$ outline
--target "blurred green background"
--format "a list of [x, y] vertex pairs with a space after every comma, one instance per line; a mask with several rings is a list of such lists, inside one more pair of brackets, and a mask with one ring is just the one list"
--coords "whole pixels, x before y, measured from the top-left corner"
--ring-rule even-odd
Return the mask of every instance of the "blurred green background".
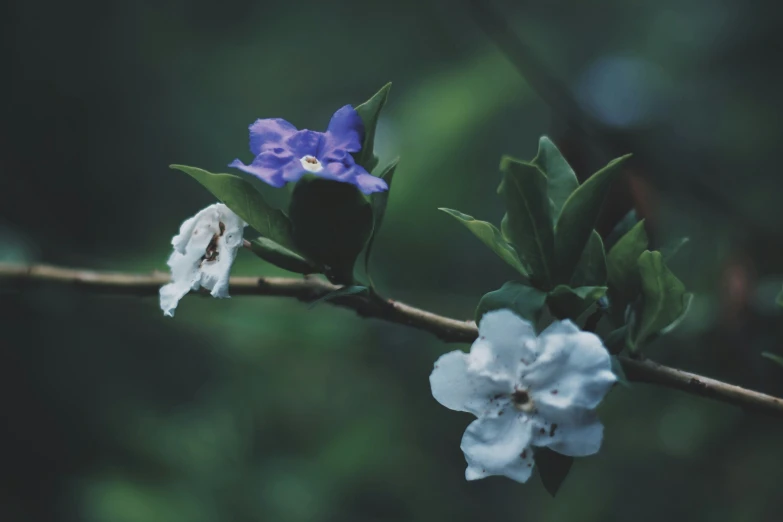
[[[633, 151], [636, 160], [611, 199], [601, 227], [604, 234], [633, 205], [644, 215], [658, 243], [684, 234], [692, 238], [673, 268], [698, 296], [687, 322], [647, 353], [662, 362], [783, 396], [783, 369], [760, 357], [762, 350], [783, 353], [783, 316], [773, 303], [783, 274], [783, 253], [779, 143], [782, 133], [781, 9], [772, 1], [712, 0], [490, 2], [573, 97], [579, 111], [560, 98], [544, 100], [485, 34], [465, 2], [444, 0], [255, 2], [247, 1], [30, 2], [7, 0], [2, 9], [4, 128], [0, 159], [0, 260], [143, 272], [163, 268], [179, 223], [213, 200], [196, 182], [166, 166], [178, 162], [220, 172], [236, 156], [248, 162], [247, 126], [258, 117], [283, 117], [300, 127], [323, 129], [335, 108], [366, 99], [389, 80], [395, 83], [376, 138], [383, 161], [401, 155], [385, 223], [374, 252], [374, 278], [382, 293], [454, 317], [469, 318], [479, 297], [513, 277], [512, 271], [437, 207], [446, 206], [498, 223], [503, 210], [495, 194], [501, 153], [532, 159], [539, 134], [549, 134], [584, 178], [611, 157]], [[524, 486], [498, 477], [468, 484], [458, 441], [471, 416], [446, 410], [430, 396], [428, 375], [437, 356], [453, 348], [425, 334], [323, 305], [311, 310], [292, 300], [244, 297], [220, 301], [186, 296], [173, 319], [163, 318], [156, 299], [90, 296], [73, 289], [33, 285], [2, 287], [0, 371], [0, 519], [121, 522], [278, 521], [654, 521], [667, 520], [778, 521], [783, 511], [783, 423], [684, 394], [642, 385], [613, 391], [600, 409], [607, 429], [602, 453], [578, 461], [556, 499], [549, 498], [536, 477]], [[240, 275], [285, 275], [244, 252], [233, 271]], [[590, 120], [589, 135], [574, 129]]]

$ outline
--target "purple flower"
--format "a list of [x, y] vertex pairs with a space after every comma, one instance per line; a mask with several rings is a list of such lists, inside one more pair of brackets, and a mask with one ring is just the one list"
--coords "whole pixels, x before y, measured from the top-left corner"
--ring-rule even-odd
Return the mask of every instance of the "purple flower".
[[288, 182], [295, 182], [308, 172], [319, 177], [353, 184], [364, 194], [388, 190], [388, 186], [385, 181], [368, 173], [364, 168], [356, 164], [352, 154], [360, 151], [364, 132], [364, 126], [360, 116], [352, 106], [346, 105], [333, 114], [325, 133], [307, 130], [298, 130], [290, 123], [280, 118], [260, 119], [250, 126], [250, 151], [257, 156], [249, 166], [237, 159], [228, 165], [256, 176], [268, 184], [280, 188]]

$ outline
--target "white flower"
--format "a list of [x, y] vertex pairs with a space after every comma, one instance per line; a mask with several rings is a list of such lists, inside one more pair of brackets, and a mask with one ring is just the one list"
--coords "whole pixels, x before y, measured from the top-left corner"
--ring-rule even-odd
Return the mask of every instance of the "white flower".
[[537, 337], [532, 325], [507, 309], [486, 313], [479, 324], [479, 338], [473, 343], [470, 353], [455, 351], [442, 355], [435, 364], [430, 380], [433, 397], [449, 409], [472, 413], [478, 418], [469, 425], [462, 438], [461, 448], [467, 460], [466, 480], [474, 480], [493, 475], [503, 475], [520, 482], [526, 482], [533, 471], [533, 446], [544, 446], [567, 456], [585, 456], [597, 453], [601, 444], [604, 428], [593, 411], [617, 379], [611, 371], [610, 356], [599, 338], [594, 334], [580, 331], [571, 321], [554, 322]]
[[211, 291], [211, 296], [220, 298], [228, 297], [229, 274], [238, 250], [243, 244], [243, 228], [248, 225], [221, 202], [209, 206], [187, 220], [181, 225], [179, 233], [171, 240], [174, 250], [167, 263], [171, 269], [172, 281], [160, 289], [160, 306], [166, 316], [173, 316], [179, 300], [191, 290], [196, 290], [203, 287]]

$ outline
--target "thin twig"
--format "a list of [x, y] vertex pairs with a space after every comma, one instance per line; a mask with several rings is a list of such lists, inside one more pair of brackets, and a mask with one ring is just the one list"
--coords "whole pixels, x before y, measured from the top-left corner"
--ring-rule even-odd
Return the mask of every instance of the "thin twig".
[[[169, 281], [169, 275], [161, 272], [146, 274], [116, 273], [66, 268], [43, 264], [25, 265], [0, 263], [0, 284], [21, 289], [27, 284], [42, 283], [58, 283], [86, 290], [121, 296], [156, 296], [160, 287]], [[744, 409], [783, 418], [783, 399], [778, 398], [646, 360], [636, 360], [625, 357], [619, 357], [628, 380], [653, 384], [735, 405]], [[478, 331], [474, 321], [462, 321], [446, 317], [372, 294], [368, 296], [346, 296], [333, 299], [328, 303], [354, 310], [360, 316], [377, 318], [430, 332], [446, 342], [470, 343], [477, 337]], [[233, 277], [230, 282], [230, 293], [236, 296], [245, 295], [291, 297], [306, 302], [313, 302], [340, 287], [317, 277], [307, 276], [300, 279], [293, 278]]]

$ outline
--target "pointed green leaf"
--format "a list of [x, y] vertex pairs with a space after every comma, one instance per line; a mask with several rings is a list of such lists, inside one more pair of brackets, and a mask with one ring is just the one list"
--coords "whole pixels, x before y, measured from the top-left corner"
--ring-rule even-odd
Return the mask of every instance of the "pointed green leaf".
[[500, 164], [504, 175], [499, 191], [504, 199], [507, 212], [507, 230], [508, 238], [518, 255], [522, 264], [530, 268], [532, 281], [538, 288], [549, 289], [552, 283], [552, 272], [554, 249], [554, 233], [552, 225], [551, 208], [547, 194], [547, 180], [545, 175], [535, 166], [505, 156]]
[[519, 316], [536, 324], [546, 301], [547, 294], [533, 287], [520, 282], [509, 281], [499, 289], [484, 295], [477, 306], [475, 317], [477, 324], [483, 315], [491, 310], [509, 309], [515, 312]]
[[645, 251], [638, 259], [643, 300], [640, 313], [634, 324], [630, 341], [630, 349], [635, 352], [650, 337], [657, 334], [682, 318], [690, 302], [691, 296], [686, 293], [684, 285], [666, 266], [660, 252]]
[[540, 447], [535, 450], [534, 458], [536, 468], [538, 469], [539, 475], [546, 490], [553, 498], [556, 495], [572, 466], [574, 459], [575, 458], [563, 455], [545, 447]]
[[501, 221], [501, 234], [504, 239], [508, 242], [510, 243], [510, 232], [508, 226], [508, 214], [506, 213], [503, 217]]
[[778, 355], [768, 352], [763, 352], [761, 355], [766, 358], [782, 366], [783, 366], [783, 356]]
[[591, 306], [596, 303], [599, 299], [605, 295], [607, 288], [602, 286], [572, 288], [565, 285], [559, 285], [549, 292], [547, 299], [547, 304], [555, 317], [559, 319], [568, 319], [575, 320]]
[[628, 337], [628, 326], [625, 325], [612, 331], [607, 335], [604, 341], [604, 345], [605, 345], [610, 354], [617, 354], [621, 352], [625, 346], [627, 335]]
[[607, 283], [607, 262], [602, 239], [599, 233], [594, 230], [580, 258], [570, 282], [570, 286], [574, 287], [587, 286], [605, 286]]
[[607, 269], [608, 283], [614, 297], [626, 302], [633, 299], [640, 292], [640, 283], [638, 263], [639, 256], [647, 250], [649, 241], [644, 225], [645, 221], [641, 220], [623, 236], [617, 242], [607, 255]]
[[637, 224], [639, 220], [635, 209], [632, 209], [616, 224], [610, 233], [606, 238], [605, 242], [605, 247], [607, 251], [611, 250], [618, 240]]
[[375, 134], [380, 113], [386, 102], [392, 83], [388, 83], [367, 101], [356, 107], [356, 110], [364, 123], [365, 133], [361, 149], [358, 153], [354, 154], [354, 158], [357, 164], [365, 168], [368, 172], [372, 172], [378, 163], [378, 158], [374, 153]]
[[353, 295], [365, 295], [369, 293], [369, 289], [365, 286], [354, 285], [350, 286], [345, 286], [329, 293], [313, 301], [308, 305], [308, 309], [311, 309], [321, 303], [341, 297]]
[[370, 282], [370, 286], [374, 286], [370, 275], [369, 268], [372, 247], [382, 224], [385, 213], [392, 184], [393, 176], [400, 158], [396, 158], [388, 165], [383, 170], [379, 177], [387, 182], [388, 190], [374, 193], [369, 196], [373, 214], [373, 230], [365, 251], [365, 272]]
[[660, 330], [659, 335], [663, 335], [669, 333], [678, 327], [684, 320], [687, 316], [691, 306], [693, 302], [694, 293], [685, 293], [683, 296], [683, 304], [680, 315], [666, 327]]
[[351, 184], [308, 176], [299, 180], [294, 187], [289, 210], [294, 243], [297, 251], [324, 269], [324, 273], [333, 283], [349, 285], [353, 283], [353, 268], [358, 255], [365, 246], [373, 230], [373, 213], [370, 202]]
[[671, 241], [659, 249], [663, 256], [666, 262], [670, 262], [679, 252], [691, 239], [687, 237], [682, 237]]
[[269, 263], [289, 271], [302, 274], [310, 274], [319, 272], [319, 270], [311, 263], [291, 250], [287, 249], [267, 238], [260, 237], [250, 242], [252, 252]]
[[292, 238], [290, 222], [283, 212], [268, 205], [259, 192], [248, 182], [237, 176], [230, 174], [214, 174], [199, 168], [180, 165], [170, 165], [170, 168], [182, 171], [195, 179], [248, 224], [263, 236], [268, 238], [282, 246], [290, 249], [294, 247]]
[[574, 191], [565, 203], [555, 228], [555, 258], [557, 262], [557, 281], [566, 282], [570, 280], [581, 253], [585, 247], [596, 224], [604, 201], [609, 191], [611, 183], [620, 172], [620, 165], [630, 156], [624, 156], [610, 162], [607, 166], [595, 173]]
[[502, 235], [495, 226], [487, 222], [474, 219], [472, 216], [447, 208], [438, 208], [442, 211], [453, 217], [461, 223], [497, 255], [521, 274], [527, 277], [528, 273], [522, 265], [516, 253], [513, 248], [502, 236]]
[[542, 136], [539, 141], [538, 153], [532, 161], [547, 177], [548, 193], [552, 207], [552, 213], [555, 223], [559, 216], [563, 206], [570, 195], [579, 185], [576, 175], [555, 144], [547, 136]]

